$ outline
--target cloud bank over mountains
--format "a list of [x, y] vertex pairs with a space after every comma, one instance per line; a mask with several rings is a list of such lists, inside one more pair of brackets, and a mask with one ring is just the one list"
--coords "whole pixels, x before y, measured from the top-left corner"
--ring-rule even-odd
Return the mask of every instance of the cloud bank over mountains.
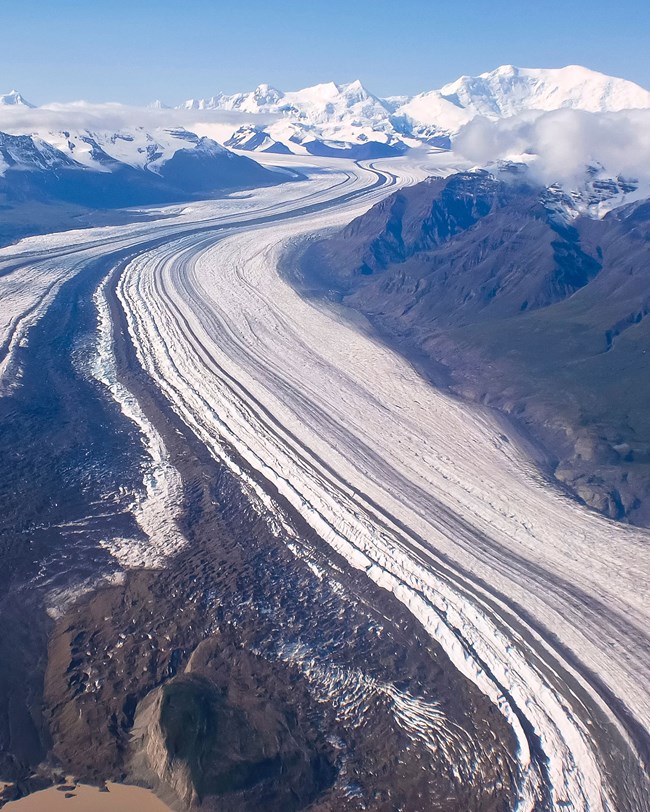
[[[188, 110], [179, 108], [151, 107], [138, 107], [115, 103], [95, 104], [80, 101], [66, 104], [54, 103], [39, 107], [18, 106], [0, 108], [0, 130], [14, 134], [25, 134], [47, 130], [57, 131], [62, 130], [117, 131], [139, 127], [147, 129], [182, 127], [190, 129], [198, 124], [207, 125], [222, 125], [235, 128], [250, 120], [250, 115], [236, 111], [216, 110]], [[259, 121], [263, 124], [270, 123], [278, 117], [272, 114], [260, 114]]]
[[650, 110], [639, 109], [614, 112], [590, 112], [579, 110], [562, 109], [539, 113], [531, 112], [497, 120], [478, 117], [467, 124], [454, 139], [453, 148], [458, 154], [474, 164], [485, 167], [499, 161], [522, 161], [528, 164], [535, 176], [545, 184], [560, 182], [568, 184], [577, 183], [583, 177], [586, 167], [601, 168], [612, 176], [620, 176], [627, 179], [650, 182]]

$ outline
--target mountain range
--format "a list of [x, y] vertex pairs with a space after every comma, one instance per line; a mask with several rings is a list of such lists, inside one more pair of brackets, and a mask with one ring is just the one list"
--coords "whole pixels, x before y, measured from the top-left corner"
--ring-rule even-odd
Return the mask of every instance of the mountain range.
[[527, 176], [503, 179], [481, 170], [434, 178], [403, 190], [382, 201], [335, 236], [312, 245], [302, 258], [303, 284], [313, 294], [324, 295], [364, 314], [381, 336], [420, 366], [435, 382], [470, 400], [486, 403], [516, 418], [546, 451], [549, 472], [586, 503], [615, 518], [650, 526], [650, 423], [648, 416], [650, 369], [650, 201], [640, 201], [615, 209], [601, 218], [584, 216], [561, 191], [532, 184]]
[[72, 217], [77, 223], [87, 210], [112, 210], [137, 206], [158, 205], [209, 197], [244, 188], [274, 185], [291, 178], [265, 168], [250, 158], [236, 154], [209, 138], [199, 136], [184, 129], [174, 129], [134, 127], [117, 132], [99, 131], [47, 131], [35, 134], [13, 135], [0, 131], [0, 205], [3, 215], [0, 221], [0, 246], [23, 235], [69, 227]]
[[[474, 117], [503, 118], [531, 111], [547, 111], [565, 108], [595, 112], [613, 112], [627, 109], [650, 108], [650, 92], [627, 80], [607, 76], [580, 66], [570, 66], [559, 69], [525, 69], [507, 65], [475, 77], [465, 76], [438, 89], [412, 96], [381, 98], [370, 93], [358, 80], [341, 86], [331, 82], [287, 94], [264, 83], [251, 92], [228, 95], [221, 93], [206, 99], [190, 99], [182, 105], [185, 109], [234, 111], [251, 115], [251, 120], [234, 132], [226, 143], [241, 149], [260, 151], [285, 151], [323, 154], [323, 147], [350, 152], [373, 143], [375, 152], [389, 155], [420, 142], [447, 148], [455, 134]], [[267, 125], [255, 125], [255, 115], [275, 116], [276, 120]]]
[[[218, 140], [227, 147], [256, 152], [287, 153], [366, 158], [395, 155], [420, 144], [449, 148], [455, 135], [477, 115], [495, 120], [533, 111], [549, 111], [567, 108], [591, 112], [613, 112], [632, 109], [650, 109], [650, 92], [630, 81], [605, 75], [580, 66], [570, 66], [558, 69], [526, 69], [507, 65], [474, 77], [464, 76], [438, 89], [411, 96], [379, 97], [368, 91], [359, 80], [341, 85], [329, 82], [291, 92], [282, 91], [263, 83], [252, 91], [232, 94], [219, 93], [209, 98], [189, 99], [177, 108], [192, 112], [220, 111], [237, 114], [237, 123], [214, 124], [213, 130]], [[150, 138], [130, 131], [125, 137], [112, 133], [98, 145], [112, 157], [134, 165], [146, 162], [149, 151], [170, 148], [160, 131]], [[0, 97], [0, 107], [34, 107], [16, 90]], [[65, 150], [68, 139], [60, 134], [40, 131], [39, 136]], [[77, 146], [76, 160], [90, 149]], [[157, 100], [150, 106], [160, 110], [169, 109]], [[125, 148], [129, 142], [136, 151]]]
[[[188, 100], [174, 110], [157, 101], [148, 112], [121, 107], [129, 124], [115, 124], [115, 105], [98, 106], [89, 126], [82, 126], [84, 105], [54, 105], [35, 108], [16, 89], [0, 97], [0, 204], [5, 207], [0, 242], [34, 231], [35, 224], [13, 223], [15, 207], [52, 203], [106, 209], [177, 202], [248, 187], [273, 184], [288, 178], [250, 160], [257, 152], [369, 159], [400, 155], [412, 148], [438, 149], [452, 147], [455, 139], [472, 120], [499, 122], [566, 108], [593, 114], [650, 109], [650, 93], [634, 83], [575, 66], [558, 69], [526, 69], [504, 66], [475, 77], [464, 76], [442, 88], [412, 96], [381, 98], [372, 94], [358, 81], [343, 85], [327, 83], [288, 93], [264, 84], [249, 92]], [[638, 185], [634, 176], [622, 178], [596, 163], [596, 180], [603, 187], [587, 203], [602, 214], [601, 198], [612, 198], [609, 208], [625, 200]], [[48, 228], [57, 225], [47, 216]]]
[[194, 196], [204, 196], [228, 189], [272, 184], [278, 181], [277, 174], [265, 169], [251, 159], [236, 155], [212, 140], [184, 130], [155, 130], [149, 133], [140, 127], [115, 133], [97, 132], [48, 132], [49, 141], [39, 135], [11, 135], [0, 132], [0, 192], [12, 199], [28, 199], [44, 194], [50, 199], [97, 207], [98, 200], [104, 208], [172, 202]]

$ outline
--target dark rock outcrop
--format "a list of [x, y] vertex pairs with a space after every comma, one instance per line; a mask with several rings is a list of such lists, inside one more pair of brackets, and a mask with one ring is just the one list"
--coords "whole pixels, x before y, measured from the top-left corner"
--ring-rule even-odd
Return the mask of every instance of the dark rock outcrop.
[[185, 672], [152, 693], [137, 712], [132, 746], [135, 752], [132, 767], [135, 776], [140, 776], [157, 787], [162, 794], [180, 799], [184, 808], [199, 805], [206, 809], [242, 810], [256, 808], [295, 810], [305, 808], [333, 783], [336, 773], [333, 750], [317, 727], [305, 712], [313, 703], [304, 684], [298, 679], [289, 680], [281, 667], [236, 646], [223, 635], [202, 642], [193, 654]]

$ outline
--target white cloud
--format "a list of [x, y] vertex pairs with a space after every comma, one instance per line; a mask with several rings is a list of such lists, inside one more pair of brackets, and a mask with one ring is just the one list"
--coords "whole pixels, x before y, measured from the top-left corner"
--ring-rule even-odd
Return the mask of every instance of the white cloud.
[[[16, 134], [28, 134], [47, 131], [77, 130], [106, 131], [112, 132], [139, 127], [147, 129], [183, 127], [190, 130], [228, 127], [231, 131], [248, 122], [253, 118], [250, 114], [226, 111], [202, 111], [178, 109], [162, 109], [134, 107], [117, 103], [95, 104], [80, 101], [66, 104], [51, 104], [37, 108], [14, 106], [0, 107], [0, 131]], [[275, 120], [275, 116], [261, 115], [255, 117], [256, 122], [265, 125]]]
[[593, 113], [569, 109], [541, 113], [531, 113], [495, 121], [477, 117], [464, 127], [456, 137], [453, 145], [455, 152], [478, 166], [487, 166], [499, 160], [524, 160], [541, 182], [548, 184], [559, 182], [571, 184], [584, 178], [585, 166], [601, 166], [608, 175], [650, 181], [650, 110], [631, 110], [609, 113]]

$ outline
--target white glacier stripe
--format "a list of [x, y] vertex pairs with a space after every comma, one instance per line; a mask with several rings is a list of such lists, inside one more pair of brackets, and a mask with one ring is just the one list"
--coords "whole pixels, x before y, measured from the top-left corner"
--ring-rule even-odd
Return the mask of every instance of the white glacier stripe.
[[[272, 187], [234, 194], [225, 198], [182, 205], [144, 208], [140, 211], [152, 219], [123, 225], [72, 230], [23, 238], [16, 243], [0, 248], [0, 348], [7, 343], [9, 351], [0, 356], [0, 396], [11, 391], [15, 370], [13, 363], [16, 351], [26, 339], [30, 328], [40, 320], [65, 282], [71, 279], [91, 261], [111, 251], [128, 249], [156, 237], [173, 236], [193, 226], [225, 224], [241, 220], [242, 215], [251, 218], [315, 203], [330, 196], [332, 188], [341, 193], [361, 190], [376, 178], [372, 173], [360, 171], [351, 161], [311, 158], [298, 161], [298, 168], [307, 179]], [[281, 156], [276, 156], [280, 163], [289, 163]]]
[[[423, 588], [421, 580], [407, 571], [402, 582], [388, 570], [374, 564], [377, 558], [390, 562], [391, 557], [376, 556], [379, 543], [371, 520], [356, 521], [343, 512], [341, 503], [324, 504], [316, 491], [310, 495], [316, 506], [301, 492], [291, 486], [287, 479], [277, 476], [273, 465], [269, 465], [240, 440], [218, 417], [217, 406], [229, 412], [231, 404], [224, 402], [223, 393], [208, 389], [203, 397], [201, 383], [196, 391], [184, 379], [176, 390], [171, 382], [177, 379], [173, 362], [161, 363], [161, 351], [166, 339], [157, 334], [147, 349], [153, 354], [148, 357], [143, 349], [145, 338], [140, 332], [136, 344], [140, 360], [148, 372], [156, 377], [158, 384], [183, 418], [216, 457], [228, 464], [237, 474], [240, 470], [223, 449], [222, 440], [226, 441], [255, 469], [261, 472], [293, 506], [297, 508], [321, 537], [354, 566], [365, 571], [379, 585], [394, 592], [443, 647], [456, 667], [476, 684], [500, 709], [513, 729], [519, 744], [519, 757], [524, 770], [531, 765], [527, 739], [516, 716], [498, 688], [481, 667], [469, 656], [455, 634], [456, 627], [462, 629], [465, 636], [470, 625], [464, 622], [457, 627], [442, 622], [435, 611], [437, 596], [444, 596], [442, 583], [427, 591], [432, 603], [422, 599], [420, 592]], [[522, 793], [528, 802], [520, 804], [520, 810], [533, 810], [538, 776], [529, 775], [530, 784]], [[125, 290], [128, 271], [119, 286], [120, 300], [126, 310], [128, 294]], [[266, 432], [250, 415], [248, 426], [264, 440]], [[265, 502], [277, 514], [281, 513], [267, 495]], [[444, 599], [439, 607], [448, 617], [450, 608]], [[248, 485], [254, 487], [259, 499], [261, 489], [248, 477]], [[130, 323], [137, 317], [135, 309], [127, 310]], [[488, 626], [486, 638], [499, 635]], [[398, 571], [403, 569], [398, 558], [392, 565]], [[171, 341], [171, 345], [180, 346], [176, 335]], [[147, 297], [152, 302], [156, 295], [149, 290]], [[129, 297], [128, 307], [133, 308], [133, 298]], [[196, 371], [199, 381], [202, 372], [200, 366]], [[461, 602], [460, 618], [465, 608]], [[136, 331], [130, 327], [131, 334], [135, 337]]]
[[[481, 664], [485, 663], [535, 728], [549, 760], [554, 807], [569, 803], [577, 810], [612, 810], [590, 728], [580, 717], [580, 702], [538, 657], [553, 648], [530, 628], [524, 640], [515, 629], [503, 629], [509, 613], [501, 604], [497, 615], [474, 585], [474, 595], [435, 574], [436, 550], [528, 609], [619, 696], [643, 725], [648, 723], [648, 655], [632, 646], [634, 628], [647, 629], [648, 534], [604, 521], [545, 487], [513, 444], [498, 443], [500, 431], [486, 412], [467, 408], [427, 388], [402, 360], [303, 301], [276, 276], [279, 251], [296, 235], [350, 219], [361, 207], [354, 203], [333, 214], [299, 218], [292, 224], [246, 230], [209, 248], [192, 238], [142, 256], [129, 265], [118, 289], [141, 362], [184, 419], [216, 455], [223, 457], [222, 440], [226, 440], [294, 505], [325, 540], [404, 601], [447, 650], [453, 662], [499, 704], [517, 732], [519, 722]], [[421, 488], [472, 520], [473, 526], [508, 550], [575, 582], [614, 611], [626, 611], [631, 633], [618, 645], [624, 657], [606, 657], [615, 630], [569, 602], [570, 595], [544, 593], [544, 585], [506, 568], [462, 536], [462, 528], [450, 528], [415, 498]], [[316, 410], [319, 405], [352, 435], [372, 445], [384, 466], [373, 471], [374, 461], [344, 433], [337, 433]], [[415, 532], [414, 536], [381, 518], [359, 493], [365, 493]], [[532, 774], [520, 808], [533, 808], [539, 777]], [[590, 687], [556, 651], [556, 659], [585, 691]], [[414, 491], [399, 489], [382, 478], [399, 474]], [[530, 763], [525, 737], [519, 727], [522, 764]], [[250, 397], [250, 391], [279, 422], [276, 426]], [[341, 477], [335, 482], [318, 460], [324, 458]], [[311, 453], [301, 460], [294, 434]], [[606, 705], [595, 695], [590, 698], [608, 713]]]
[[147, 539], [125, 538], [107, 538], [101, 544], [126, 568], [157, 568], [163, 566], [166, 559], [174, 555], [188, 543], [178, 529], [177, 520], [180, 514], [183, 492], [180, 474], [170, 461], [169, 455], [161, 436], [146, 416], [135, 397], [118, 379], [113, 343], [113, 330], [105, 290], [108, 281], [104, 280], [97, 289], [94, 298], [98, 316], [97, 346], [91, 367], [92, 376], [107, 388], [125, 416], [135, 424], [141, 432], [150, 462], [144, 467], [143, 492], [136, 495], [130, 508], [139, 527]]
[[[422, 386], [408, 365], [299, 299], [275, 274], [279, 251], [292, 237], [349, 220], [387, 192], [371, 189], [364, 200], [338, 207], [339, 216], [316, 214], [295, 221], [295, 227], [246, 228], [245, 222], [260, 201], [237, 200], [227, 215], [217, 214], [206, 204], [175, 213], [176, 220], [108, 232], [102, 229], [34, 239], [0, 251], [0, 269], [19, 258], [27, 272], [24, 300], [3, 297], [3, 312], [13, 318], [27, 312], [26, 302], [43, 294], [38, 264], [52, 259], [54, 248], [62, 259], [61, 279], [67, 277], [82, 245], [87, 259], [143, 241], [145, 236], [174, 235], [191, 223], [229, 223], [240, 232], [195, 261], [199, 239], [186, 240], [186, 257], [175, 256], [179, 245], [158, 251], [159, 260], [169, 255], [169, 268], [137, 264], [128, 272], [143, 277], [125, 296], [132, 331], [141, 309], [140, 357], [145, 367], [169, 366], [171, 380], [158, 379], [177, 409], [218, 455], [220, 425], [239, 441], [245, 460], [293, 494], [297, 508], [351, 559], [378, 580], [388, 571], [399, 583], [400, 599], [420, 601], [434, 635], [447, 619], [449, 598], [461, 630], [499, 659], [507, 677], [532, 702], [525, 710], [545, 729], [553, 767], [554, 801], [560, 803], [567, 784], [573, 809], [611, 809], [600, 789], [598, 746], [580, 718], [580, 702], [541, 659], [554, 646], [523, 626], [528, 639], [505, 627], [509, 612], [497, 600], [494, 610], [471, 580], [477, 578], [522, 606], [626, 703], [632, 715], [648, 728], [648, 657], [633, 644], [634, 633], [648, 628], [648, 535], [606, 523], [549, 491], [535, 477], [515, 446], [499, 443], [499, 430], [481, 410], [464, 408]], [[504, 549], [565, 576], [612, 611], [625, 615], [628, 626], [617, 641], [611, 618], [592, 616], [562, 593], [544, 593], [545, 584], [505, 566], [491, 552], [475, 545], [475, 537], [439, 514], [436, 502], [445, 504]], [[321, 172], [305, 184], [268, 191], [268, 211], [299, 209], [306, 188], [319, 187], [309, 201], [333, 199], [346, 192]], [[569, 737], [556, 753], [550, 744], [558, 730], [553, 719], [557, 709], [593, 758], [583, 759], [580, 747], [573, 762]], [[470, 583], [444, 581], [437, 575], [436, 550], [470, 573]], [[526, 659], [549, 694], [532, 698], [526, 672], [518, 673], [518, 657]], [[383, 162], [405, 184], [422, 176], [401, 161]], [[368, 186], [368, 175], [353, 166], [347, 189]], [[241, 387], [245, 386], [279, 422], [273, 425]], [[273, 512], [274, 501], [249, 479], [260, 500]], [[400, 520], [400, 528], [377, 513], [373, 503]], [[633, 798], [629, 808], [648, 809], [647, 799]], [[281, 513], [275, 512], [276, 532], [285, 532]], [[12, 274], [0, 278], [0, 295], [4, 292]], [[472, 628], [473, 612], [487, 625]], [[437, 593], [437, 578], [452, 594]], [[556, 653], [556, 662], [571, 673], [571, 667]], [[240, 386], [223, 377], [222, 370], [234, 375]], [[580, 690], [590, 687], [575, 673]], [[173, 323], [182, 314], [189, 324]], [[190, 325], [200, 341], [185, 332]], [[152, 280], [165, 277], [162, 289]], [[339, 476], [323, 467], [321, 457]]]

